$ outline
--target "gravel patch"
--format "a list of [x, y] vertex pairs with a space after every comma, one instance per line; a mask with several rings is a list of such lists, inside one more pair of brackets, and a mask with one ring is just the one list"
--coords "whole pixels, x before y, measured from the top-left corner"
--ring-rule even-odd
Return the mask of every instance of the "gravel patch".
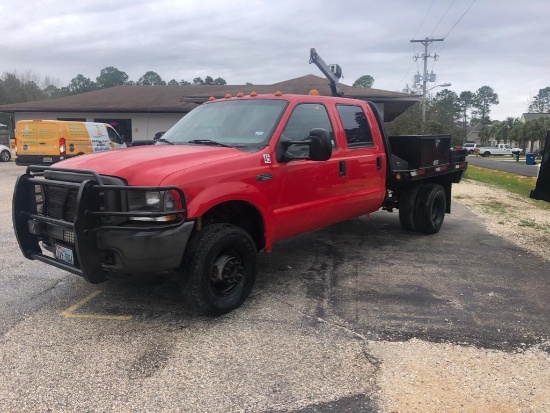
[[531, 349], [513, 354], [492, 350], [487, 350], [449, 344], [433, 344], [414, 339], [405, 343], [369, 342], [370, 352], [378, 359], [392, 362], [382, 362], [378, 384], [381, 389], [380, 400], [385, 412], [397, 413], [434, 412], [483, 412], [487, 413], [532, 412], [550, 412], [550, 356], [539, 349]]
[[453, 202], [457, 202], [466, 206], [480, 218], [479, 223], [491, 233], [505, 238], [540, 258], [550, 262], [550, 254], [548, 248], [550, 244], [550, 208], [540, 208], [540, 201], [536, 201], [513, 194], [503, 190], [470, 180], [465, 180], [457, 185], [453, 185]]

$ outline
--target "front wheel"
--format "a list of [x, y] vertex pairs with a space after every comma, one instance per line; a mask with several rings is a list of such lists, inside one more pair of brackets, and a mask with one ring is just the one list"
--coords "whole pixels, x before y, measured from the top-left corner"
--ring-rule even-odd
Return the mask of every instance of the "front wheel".
[[415, 206], [415, 221], [417, 231], [427, 234], [433, 234], [438, 232], [442, 226], [446, 211], [446, 196], [445, 191], [441, 185], [431, 183], [433, 184], [426, 184], [420, 189]]
[[187, 246], [182, 263], [183, 276], [180, 283], [181, 290], [188, 304], [195, 310], [201, 313], [209, 315], [219, 315], [232, 311], [243, 303], [249, 294], [255, 282], [256, 274], [256, 246], [250, 235], [243, 229], [234, 225], [226, 224], [212, 224], [195, 234]]
[[0, 154], [0, 161], [4, 162], [8, 162], [11, 158], [11, 153], [7, 150], [3, 150]]

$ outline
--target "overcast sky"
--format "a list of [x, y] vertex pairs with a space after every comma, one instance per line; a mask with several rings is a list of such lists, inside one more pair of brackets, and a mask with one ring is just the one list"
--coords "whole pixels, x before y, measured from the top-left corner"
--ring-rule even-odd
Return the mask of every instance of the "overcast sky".
[[[230, 84], [270, 84], [309, 74], [323, 76], [316, 66], [308, 64], [310, 48], [314, 47], [326, 63], [337, 63], [344, 69], [342, 83], [351, 84], [361, 75], [370, 74], [375, 80], [373, 88], [398, 91], [412, 84], [414, 74], [422, 72], [422, 59], [413, 60], [413, 55], [424, 53], [424, 47], [410, 39], [445, 38], [444, 42], [434, 42], [428, 53], [438, 55], [437, 61], [428, 58], [428, 71], [437, 74], [437, 81], [427, 87], [452, 82], [449, 88], [457, 93], [467, 90], [474, 92], [483, 85], [491, 86], [499, 96], [500, 104], [492, 107], [491, 119], [521, 116], [540, 89], [550, 86], [550, 0], [202, 0], [156, 1], [134, 0], [0, 0], [0, 72], [31, 73], [43, 80], [48, 76], [57, 80], [57, 86], [64, 86], [80, 73], [94, 81], [104, 67], [112, 66], [125, 72], [136, 82], [148, 70], [156, 71], [166, 82], [172, 79], [192, 81], [196, 77], [222, 77]], [[442, 89], [436, 86], [432, 93]]]

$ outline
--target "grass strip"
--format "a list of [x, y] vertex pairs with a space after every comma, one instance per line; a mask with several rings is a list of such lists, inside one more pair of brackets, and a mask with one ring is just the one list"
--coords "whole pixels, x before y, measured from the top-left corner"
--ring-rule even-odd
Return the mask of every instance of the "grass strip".
[[[494, 170], [472, 165], [468, 165], [468, 168], [464, 176], [465, 178], [480, 182], [499, 188], [526, 198], [529, 198], [530, 192], [535, 189], [536, 182], [537, 178], [533, 177], [528, 177], [502, 171]], [[550, 209], [550, 203], [538, 200], [531, 200], [544, 209]]]

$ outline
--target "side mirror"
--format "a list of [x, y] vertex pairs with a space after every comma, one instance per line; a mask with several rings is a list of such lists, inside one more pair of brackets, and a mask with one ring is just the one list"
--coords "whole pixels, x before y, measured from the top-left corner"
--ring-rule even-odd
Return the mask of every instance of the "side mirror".
[[[287, 138], [283, 138], [279, 140], [277, 151], [277, 162], [287, 162], [296, 159], [308, 159], [316, 161], [325, 161], [331, 158], [332, 152], [332, 144], [329, 131], [323, 128], [315, 128], [310, 131], [310, 135], [306, 140], [294, 141]], [[309, 152], [307, 157], [294, 157], [287, 152], [288, 148], [293, 145], [309, 145]]]
[[310, 131], [310, 135], [308, 140], [311, 140], [310, 149], [310, 159], [317, 161], [325, 161], [331, 158], [332, 152], [332, 144], [330, 134], [327, 129], [321, 128], [315, 128]]

